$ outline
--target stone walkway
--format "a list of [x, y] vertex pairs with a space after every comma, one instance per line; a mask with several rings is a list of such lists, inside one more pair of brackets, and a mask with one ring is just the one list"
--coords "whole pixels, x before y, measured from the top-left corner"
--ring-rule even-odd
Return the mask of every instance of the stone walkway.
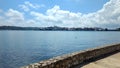
[[102, 59], [89, 63], [81, 67], [80, 67], [79, 66], [74, 68], [78, 68], [120, 68], [120, 52], [118, 53], [117, 53]]

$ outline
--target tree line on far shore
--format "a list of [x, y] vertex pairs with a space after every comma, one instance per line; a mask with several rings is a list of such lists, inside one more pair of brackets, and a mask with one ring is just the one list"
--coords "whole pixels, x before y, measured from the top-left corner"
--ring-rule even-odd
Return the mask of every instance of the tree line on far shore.
[[48, 31], [120, 31], [120, 28], [116, 28], [112, 29], [107, 28], [93, 27], [83, 27], [85, 28], [77, 27], [61, 27], [57, 26], [45, 27], [27, 27], [13, 26], [0, 26], [0, 30], [35, 30]]

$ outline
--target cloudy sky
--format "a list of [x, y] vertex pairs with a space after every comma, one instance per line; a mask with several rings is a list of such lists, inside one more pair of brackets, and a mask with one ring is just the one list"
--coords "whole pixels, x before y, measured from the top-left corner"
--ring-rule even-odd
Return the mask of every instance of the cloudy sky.
[[120, 27], [120, 0], [0, 0], [0, 26], [6, 25], [13, 26], [20, 26], [27, 27], [25, 26], [34, 27], [53, 26], [57, 26], [74, 27], [93, 27], [116, 28]]

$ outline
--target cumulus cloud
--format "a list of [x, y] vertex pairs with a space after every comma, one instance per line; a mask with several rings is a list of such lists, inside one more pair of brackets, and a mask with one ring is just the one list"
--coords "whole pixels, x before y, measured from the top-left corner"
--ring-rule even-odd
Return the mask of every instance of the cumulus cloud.
[[31, 12], [31, 15], [35, 17], [35, 20], [45, 23], [49, 24], [49, 26], [53, 25], [64, 26], [72, 26], [77, 24], [81, 24], [78, 22], [80, 22], [79, 18], [81, 17], [81, 13], [74, 13], [69, 11], [61, 10], [59, 6], [55, 5], [57, 6], [55, 6], [52, 8], [47, 10], [46, 13], [47, 14], [42, 14], [38, 12]]
[[0, 26], [5, 26], [3, 25], [10, 26], [16, 26], [29, 27], [30, 26], [31, 27], [35, 27], [36, 26], [38, 27], [43, 26], [41, 24], [36, 21], [32, 19], [26, 19], [24, 13], [21, 12], [13, 9], [10, 9], [7, 11], [6, 12], [2, 10], [2, 12], [0, 12]]
[[28, 11], [32, 8], [36, 9], [46, 6], [42, 4], [43, 5], [33, 4], [31, 2], [27, 1], [25, 1], [24, 4], [19, 5], [19, 7], [25, 11]]
[[[39, 12], [34, 11], [30, 11], [30, 16], [31, 14], [32, 18], [31, 20], [24, 18], [24, 14], [16, 10], [11, 9], [10, 8], [7, 12], [6, 11], [4, 16], [0, 17], [0, 20], [4, 20], [3, 22], [7, 21], [4, 19], [6, 18], [9, 23], [10, 21], [15, 23], [16, 22], [20, 21], [24, 22], [24, 25], [29, 26], [52, 26], [56, 25], [59, 26], [76, 27], [105, 27], [112, 28], [116, 27], [114, 28], [120, 27], [120, 0], [110, 0], [110, 1], [105, 4], [104, 4], [103, 8], [95, 12], [86, 14], [80, 13], [81, 12], [77, 13], [71, 12], [67, 10], [63, 10], [57, 5], [56, 5], [52, 8], [47, 10], [44, 14]], [[29, 3], [29, 2], [24, 3], [32, 7], [34, 6], [30, 4]], [[18, 24], [17, 22], [16, 24]]]
[[24, 21], [24, 17], [23, 13], [20, 12], [16, 10], [10, 9], [6, 12], [2, 12], [1, 14], [2, 14], [0, 18], [1, 22], [0, 21], [0, 25], [12, 25], [10, 26], [14, 25], [13, 26], [23, 22]]
[[5, 14], [8, 19], [16, 21], [23, 21], [24, 20], [24, 16], [23, 13], [20, 12], [16, 10], [10, 9], [5, 13]]
[[[111, 0], [105, 4], [102, 9], [96, 12], [91, 16], [95, 17], [92, 19], [93, 23], [96, 23], [97, 25], [111, 27], [119, 27], [120, 25], [120, 21], [119, 16], [120, 18], [120, 11], [119, 13], [120, 9], [119, 6], [120, 8], [120, 0]], [[92, 22], [91, 21], [91, 23], [92, 23]]]

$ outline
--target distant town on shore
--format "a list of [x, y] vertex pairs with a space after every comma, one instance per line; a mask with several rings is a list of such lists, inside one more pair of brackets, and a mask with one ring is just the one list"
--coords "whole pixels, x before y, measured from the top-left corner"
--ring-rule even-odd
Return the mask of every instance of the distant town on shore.
[[61, 27], [57, 26], [45, 27], [27, 27], [13, 26], [0, 26], [0, 30], [35, 30], [48, 31], [120, 31], [120, 28], [116, 28], [112, 29], [107, 28], [93, 27], [83, 27], [85, 28], [77, 27], [69, 27], [71, 28], [67, 27]]

